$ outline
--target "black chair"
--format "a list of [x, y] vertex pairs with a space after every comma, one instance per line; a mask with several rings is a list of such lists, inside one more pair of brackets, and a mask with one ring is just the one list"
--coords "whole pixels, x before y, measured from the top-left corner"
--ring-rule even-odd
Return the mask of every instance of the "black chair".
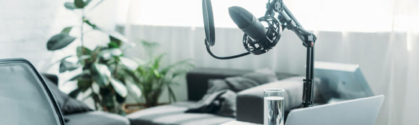
[[22, 59], [4, 59], [0, 61], [0, 124], [3, 125], [64, 125], [65, 123], [62, 114], [58, 105], [47, 85], [41, 76], [30, 62], [26, 60]]

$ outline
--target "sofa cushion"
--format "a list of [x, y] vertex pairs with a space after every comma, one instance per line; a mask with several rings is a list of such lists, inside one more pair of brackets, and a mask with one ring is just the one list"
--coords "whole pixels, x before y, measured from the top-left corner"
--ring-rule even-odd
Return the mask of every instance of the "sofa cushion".
[[231, 90], [235, 92], [239, 92], [249, 88], [253, 87], [267, 83], [275, 81], [278, 79], [274, 71], [273, 71], [269, 69], [261, 69], [263, 70], [258, 70], [255, 72], [250, 73], [242, 75], [243, 76], [230, 77], [226, 78], [227, 83], [230, 89]]
[[130, 121], [132, 125], [151, 125], [172, 124], [192, 125], [203, 124], [219, 124], [234, 120], [234, 118], [228, 118], [211, 114], [199, 113], [184, 113], [187, 109], [195, 104], [195, 102], [178, 102], [170, 105], [156, 106], [158, 107], [148, 108], [143, 110], [127, 115], [127, 117]]
[[69, 122], [66, 123], [66, 125], [130, 125], [130, 123], [128, 119], [122, 116], [114, 114], [112, 114], [100, 111], [94, 111], [90, 112], [80, 113], [69, 115], [65, 115], [64, 118], [69, 119]]

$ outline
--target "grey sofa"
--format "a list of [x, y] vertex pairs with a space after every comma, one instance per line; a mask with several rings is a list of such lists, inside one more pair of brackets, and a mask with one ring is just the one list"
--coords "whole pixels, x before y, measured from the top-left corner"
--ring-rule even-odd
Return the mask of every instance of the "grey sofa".
[[[188, 101], [184, 102], [179, 102], [174, 104], [154, 107], [142, 110], [131, 114], [126, 117], [131, 121], [131, 125], [143, 125], [178, 124], [186, 124], [190, 125], [205, 124], [221, 124], [229, 121], [236, 120], [236, 118], [224, 117], [212, 114], [200, 113], [184, 113], [187, 109], [197, 101], [199, 101], [205, 94], [208, 88], [208, 79], [223, 79], [227, 77], [237, 76], [252, 72], [253, 71], [247, 70], [217, 69], [211, 68], [197, 68], [187, 74], [187, 83]], [[260, 88], [255, 87], [256, 89], [251, 88], [249, 91], [247, 90], [239, 93], [237, 99], [237, 120], [251, 122], [260, 123], [261, 117], [257, 117], [262, 114], [263, 108], [264, 107], [259, 105], [263, 103], [263, 98], [260, 94]], [[296, 75], [284, 73], [277, 73], [278, 80], [284, 79], [296, 76]], [[250, 99], [250, 101], [243, 101], [247, 99]], [[271, 84], [271, 86], [278, 86]], [[251, 102], [253, 101], [259, 101], [257, 102]]]

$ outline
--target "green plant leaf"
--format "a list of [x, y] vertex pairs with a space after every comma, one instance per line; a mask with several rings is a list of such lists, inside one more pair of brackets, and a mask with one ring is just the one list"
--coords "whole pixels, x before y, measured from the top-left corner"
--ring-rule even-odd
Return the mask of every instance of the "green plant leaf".
[[71, 10], [77, 9], [75, 5], [73, 4], [75, 3], [70, 2], [66, 2], [64, 5], [66, 9]]
[[112, 41], [108, 43], [108, 48], [119, 48], [119, 44], [116, 42]]
[[72, 28], [73, 27], [68, 27], [64, 28], [61, 32], [61, 34], [69, 34]]
[[136, 74], [135, 72], [128, 69], [123, 69], [125, 72], [127, 76], [131, 77], [134, 81], [136, 83], [140, 83], [140, 79]]
[[87, 64], [92, 62], [91, 57], [93, 56], [89, 55], [82, 55], [81, 57], [80, 55], [78, 62], [82, 64], [83, 65]]
[[114, 88], [117, 93], [121, 96], [125, 98], [127, 96], [128, 92], [127, 88], [126, 87], [123, 83], [118, 80], [114, 78], [111, 78], [110, 81], [111, 84]]
[[110, 52], [109, 53], [113, 56], [120, 56], [124, 53], [121, 52], [123, 51], [117, 48], [114, 48], [106, 50]]
[[159, 43], [155, 42], [149, 42], [145, 40], [142, 40], [141, 42], [143, 46], [150, 49], [154, 49], [155, 47], [159, 46]]
[[86, 0], [84, 3], [85, 6], [89, 5], [89, 3], [93, 0]]
[[48, 40], [47, 44], [47, 48], [49, 51], [53, 51], [61, 49], [67, 46], [71, 43], [77, 38], [75, 37], [73, 37], [67, 34], [60, 34], [62, 33], [55, 35]]
[[180, 75], [185, 74], [189, 72], [189, 70], [177, 70], [179, 71], [175, 71], [172, 75], [172, 78], [174, 78]]
[[131, 82], [126, 82], [126, 84], [127, 88], [130, 93], [133, 93], [134, 97], [138, 99], [139, 98], [141, 97], [142, 93], [142, 92], [139, 87]]
[[103, 47], [101, 46], [96, 46], [96, 47], [92, 52], [91, 54], [93, 58], [94, 57], [95, 59], [101, 56], [99, 54]]
[[91, 86], [92, 88], [92, 83], [94, 82], [90, 79], [79, 79], [77, 83], [78, 87], [78, 89], [82, 91], [83, 92], [84, 92], [90, 88]]
[[[84, 55], [91, 55], [92, 53], [93, 52], [89, 49], [88, 48], [79, 46], [79, 48], [78, 46], [76, 50], [77, 56], [78, 58], [79, 56], [79, 58]], [[84, 54], [83, 52], [84, 50]]]
[[104, 87], [109, 85], [109, 80], [111, 76], [111, 73], [109, 69], [106, 65], [97, 63], [93, 63], [95, 64], [92, 64], [91, 71], [94, 80], [100, 87]]
[[157, 69], [153, 69], [152, 71], [154, 75], [156, 78], [160, 78], [161, 76], [161, 75]]
[[126, 97], [123, 97], [119, 94], [115, 94], [116, 103], [117, 102], [121, 104], [125, 102]]
[[128, 41], [128, 39], [123, 35], [115, 31], [107, 31], [101, 30], [104, 32], [109, 34], [111, 42], [112, 41], [119, 42], [120, 47], [122, 43], [122, 42], [127, 43]]
[[188, 64], [192, 66], [193, 67], [195, 66], [190, 62], [193, 60], [189, 59], [185, 59], [187, 60], [182, 60], [167, 66], [160, 71], [162, 72], [160, 73], [165, 74], [173, 68], [181, 65]]
[[103, 58], [101, 59], [108, 60], [112, 58], [110, 57], [115, 57], [120, 56], [122, 55], [122, 51], [119, 49], [117, 48], [114, 48], [110, 49], [103, 50], [98, 54]]
[[76, 88], [75, 90], [71, 91], [68, 95], [73, 98], [76, 99], [79, 94], [81, 91], [80, 89]]
[[93, 28], [93, 29], [100, 30], [96, 25], [92, 23], [88, 20], [86, 20], [88, 19], [84, 20], [84, 22]]
[[52, 65], [54, 65], [63, 61], [67, 59], [68, 58], [73, 57], [73, 55], [68, 55], [70, 56], [67, 56], [59, 60], [54, 62], [55, 63], [51, 63], [51, 64], [50, 68]]
[[109, 111], [113, 109], [114, 107], [114, 102], [115, 94], [113, 94], [110, 92], [102, 92], [102, 90], [109, 91], [104, 89], [108, 89], [106, 88], [101, 88], [100, 93], [102, 94], [100, 94], [102, 98], [100, 99], [102, 99], [101, 104], [106, 106], [106, 107], [108, 110]]
[[[169, 98], [171, 98], [174, 100], [175, 103], [177, 100], [175, 95], [171, 87], [169, 86], [167, 86], [169, 93]], [[169, 100], [170, 100], [171, 99], [169, 99]]]
[[119, 47], [122, 43], [122, 41], [114, 36], [110, 35], [109, 36], [111, 43], [115, 43], [118, 47], [119, 49]]
[[138, 63], [128, 58], [123, 57], [119, 57], [120, 63], [130, 70], [133, 71], [137, 69], [139, 65]]
[[160, 65], [160, 62], [165, 55], [166, 54], [162, 54], [158, 56], [154, 59], [153, 64], [153, 66], [151, 66], [155, 69], [158, 69]]
[[63, 60], [60, 64], [59, 72], [62, 73], [68, 71], [72, 71], [78, 69], [79, 67], [78, 65], [68, 61]]
[[85, 6], [85, 4], [83, 0], [74, 0], [74, 5], [78, 8], [84, 8]]
[[64, 82], [64, 84], [70, 81], [74, 81], [79, 79], [80, 78], [90, 78], [91, 77], [90, 70], [84, 70], [83, 72], [77, 75], [76, 75]]

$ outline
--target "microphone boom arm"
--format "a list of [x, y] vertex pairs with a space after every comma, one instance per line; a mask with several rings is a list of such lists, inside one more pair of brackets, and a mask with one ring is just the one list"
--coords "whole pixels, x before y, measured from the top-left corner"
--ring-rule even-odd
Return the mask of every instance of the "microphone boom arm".
[[[274, 3], [276, 3], [277, 6], [279, 5], [279, 7], [277, 7], [273, 8], [279, 13], [278, 18], [278, 19], [282, 25], [282, 27], [292, 31], [298, 36], [303, 43], [304, 46], [307, 47], [314, 46], [314, 44], [316, 40], [316, 36], [313, 34], [305, 30], [302, 26], [289, 10], [286, 6], [287, 5], [283, 4], [282, 0], [274, 0], [273, 4]], [[272, 5], [275, 6], [275, 4]]]
[[315, 35], [305, 30], [285, 5], [282, 0], [274, 0], [270, 3], [271, 0], [267, 3], [267, 9], [265, 16], [269, 16], [274, 17], [275, 13], [273, 12], [279, 12], [278, 19], [281, 24], [283, 28], [282, 30], [287, 29], [293, 31], [299, 38], [303, 43], [303, 47], [304, 45], [307, 49], [306, 68], [306, 78], [302, 81], [304, 81], [303, 92], [303, 101], [302, 103], [303, 107], [310, 107], [313, 103], [314, 97], [314, 87], [313, 83], [314, 83], [313, 77], [314, 63], [314, 44], [316, 40], [317, 39]]

